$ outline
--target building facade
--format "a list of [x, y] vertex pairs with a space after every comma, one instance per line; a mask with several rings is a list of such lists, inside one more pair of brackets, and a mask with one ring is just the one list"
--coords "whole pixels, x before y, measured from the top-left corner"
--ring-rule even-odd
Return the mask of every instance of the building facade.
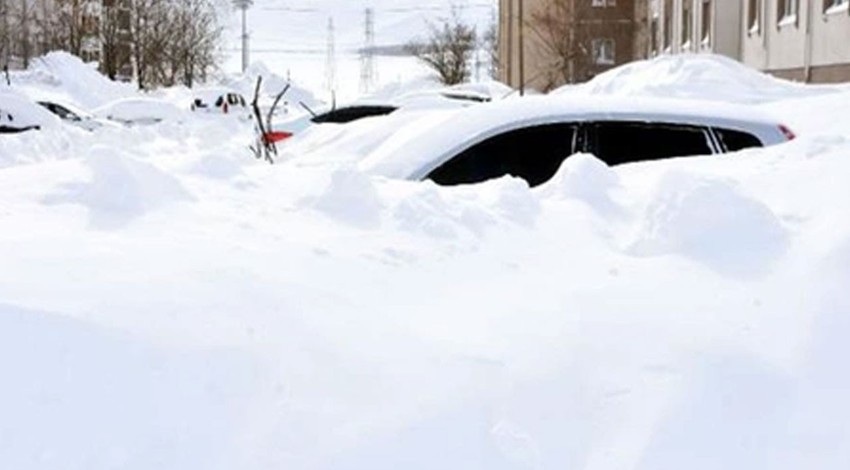
[[741, 59], [745, 64], [784, 78], [807, 82], [837, 82], [850, 81], [850, 0], [747, 0], [742, 12], [744, 20], [740, 32], [742, 39]]
[[664, 54], [695, 53], [717, 53], [742, 62], [749, 66], [784, 78], [808, 82], [850, 82], [850, 0], [500, 0], [499, 29], [499, 78], [515, 88], [525, 87], [545, 91], [561, 84], [584, 81], [610, 68], [633, 60]]
[[654, 56], [661, 54], [710, 52], [724, 55], [737, 60], [740, 59], [741, 44], [740, 31], [742, 22], [740, 13], [743, 0], [648, 0], [649, 12], [650, 44], [648, 54]]
[[500, 0], [499, 17], [499, 79], [515, 88], [547, 91], [562, 84], [581, 82], [618, 65], [646, 57], [648, 45], [647, 3], [640, 0]]
[[32, 58], [53, 50], [66, 50], [81, 57], [84, 61], [99, 62], [102, 71], [112, 78], [129, 79], [133, 74], [130, 58], [131, 30], [131, 0], [21, 0], [16, 2], [0, 1], [0, 66], [16, 69], [26, 68]]

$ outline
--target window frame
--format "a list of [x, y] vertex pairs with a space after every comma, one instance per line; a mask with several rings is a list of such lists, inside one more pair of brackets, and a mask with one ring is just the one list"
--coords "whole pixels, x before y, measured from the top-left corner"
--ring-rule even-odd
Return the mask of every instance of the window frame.
[[823, 0], [823, 13], [825, 16], [828, 15], [840, 14], [846, 11], [850, 12], [850, 0]]
[[[614, 38], [608, 37], [591, 38], [591, 56], [594, 65], [599, 65], [603, 66], [616, 65], [616, 42]], [[606, 44], [610, 44], [610, 59], [601, 56], [606, 49], [602, 46]]]
[[763, 0], [748, 0], [747, 23], [747, 35], [760, 35], [762, 28], [762, 20]]
[[781, 29], [783, 27], [790, 26], [799, 27], [799, 0], [779, 0], [777, 3], [777, 28]]
[[687, 128], [699, 130], [705, 138], [710, 153], [701, 156], [715, 155], [723, 153], [723, 148], [711, 125], [682, 122], [672, 122], [666, 121], [624, 117], [615, 119], [589, 119], [583, 123], [581, 135], [578, 141], [583, 145], [577, 150], [595, 155], [610, 166], [640, 162], [676, 158], [688, 157], [689, 155], [662, 157], [642, 158], [620, 163], [611, 163], [606, 160], [607, 156], [599, 156], [597, 125], [606, 124], [620, 124], [625, 123], [637, 125], [666, 127], [671, 128]]

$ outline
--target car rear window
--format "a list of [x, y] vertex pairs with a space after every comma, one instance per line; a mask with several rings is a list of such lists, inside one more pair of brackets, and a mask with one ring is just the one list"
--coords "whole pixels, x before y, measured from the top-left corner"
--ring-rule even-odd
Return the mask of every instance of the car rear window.
[[490, 138], [476, 144], [447, 161], [426, 177], [441, 185], [452, 185], [476, 183], [508, 175], [524, 178], [531, 186], [542, 184], [554, 176], [564, 159], [573, 153], [574, 138], [576, 134], [576, 125], [568, 123], [561, 123], [531, 127], [507, 132]]
[[319, 115], [311, 120], [315, 123], [337, 123], [341, 124], [351, 122], [363, 118], [389, 114], [398, 108], [391, 106], [370, 105], [368, 106], [355, 106], [340, 108]]
[[737, 130], [718, 128], [714, 128], [714, 130], [726, 151], [732, 152], [748, 148], [757, 147], [762, 147], [763, 143], [754, 135], [749, 133]]
[[706, 155], [714, 153], [706, 129], [698, 126], [656, 123], [621, 121], [595, 122], [590, 127], [591, 131], [591, 151], [598, 157], [610, 165], [632, 162], [693, 155]]

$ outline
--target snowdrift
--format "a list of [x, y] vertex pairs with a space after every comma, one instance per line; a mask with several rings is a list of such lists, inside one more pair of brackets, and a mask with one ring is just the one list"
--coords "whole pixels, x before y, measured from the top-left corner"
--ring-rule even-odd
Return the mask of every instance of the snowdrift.
[[633, 62], [601, 74], [584, 84], [565, 86], [551, 92], [555, 94], [579, 93], [586, 94], [610, 94], [628, 96], [647, 96], [709, 99], [739, 103], [761, 103], [798, 97], [809, 97], [833, 92], [846, 87], [804, 85], [775, 78], [749, 68], [742, 64], [724, 56], [709, 54], [678, 54], [674, 55], [664, 55], [648, 60]]
[[90, 109], [116, 99], [131, 96], [136, 92], [131, 84], [113, 82], [99, 73], [94, 64], [87, 64], [77, 57], [66, 52], [56, 51], [34, 59], [26, 71], [12, 72], [12, 85], [16, 88], [21, 88], [35, 99], [55, 99], [68, 102], [81, 107]]
[[[308, 165], [311, 152], [274, 166], [255, 160], [246, 146], [254, 135], [248, 123], [200, 115], [181, 123], [89, 133], [61, 130], [0, 137], [0, 417], [0, 469], [161, 470], [273, 468], [302, 469], [702, 469], [843, 470], [850, 466], [850, 378], [845, 372], [850, 349], [850, 185], [850, 129], [844, 106], [825, 106], [821, 90], [800, 86], [801, 93], [776, 94], [766, 109], [791, 114], [807, 129], [789, 144], [717, 157], [684, 158], [610, 168], [589, 154], [570, 157], [551, 181], [531, 191], [523, 181], [508, 177], [475, 186], [448, 188], [368, 176], [342, 158], [336, 164]], [[326, 142], [340, 150], [369, 145], [392, 121], [371, 121]], [[743, 82], [726, 95], [760, 103], [767, 95]], [[682, 69], [699, 68], [683, 57]], [[845, 104], [846, 93], [829, 95]]]

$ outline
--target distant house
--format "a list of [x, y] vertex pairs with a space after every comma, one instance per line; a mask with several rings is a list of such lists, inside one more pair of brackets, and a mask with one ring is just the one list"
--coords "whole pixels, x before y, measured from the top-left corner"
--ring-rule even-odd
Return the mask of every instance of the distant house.
[[[133, 70], [131, 58], [131, 0], [84, 0], [84, 13], [82, 19], [82, 31], [83, 37], [80, 55], [83, 60], [93, 62], [98, 62], [102, 72], [114, 79], [129, 80], [133, 78]], [[68, 0], [56, 0], [60, 5]]]
[[0, 2], [0, 66], [18, 69], [27, 67], [31, 59], [54, 49], [63, 49], [79, 56], [85, 61], [98, 62], [102, 71], [112, 78], [129, 79], [134, 75], [130, 59], [131, 19], [132, 0], [20, 0], [15, 2], [7, 1]]
[[646, 57], [648, 49], [647, 2], [639, 0], [500, 0], [499, 19], [499, 78], [514, 88], [525, 88], [545, 91], [565, 83], [572, 83], [585, 81], [604, 71], [627, 62]]

